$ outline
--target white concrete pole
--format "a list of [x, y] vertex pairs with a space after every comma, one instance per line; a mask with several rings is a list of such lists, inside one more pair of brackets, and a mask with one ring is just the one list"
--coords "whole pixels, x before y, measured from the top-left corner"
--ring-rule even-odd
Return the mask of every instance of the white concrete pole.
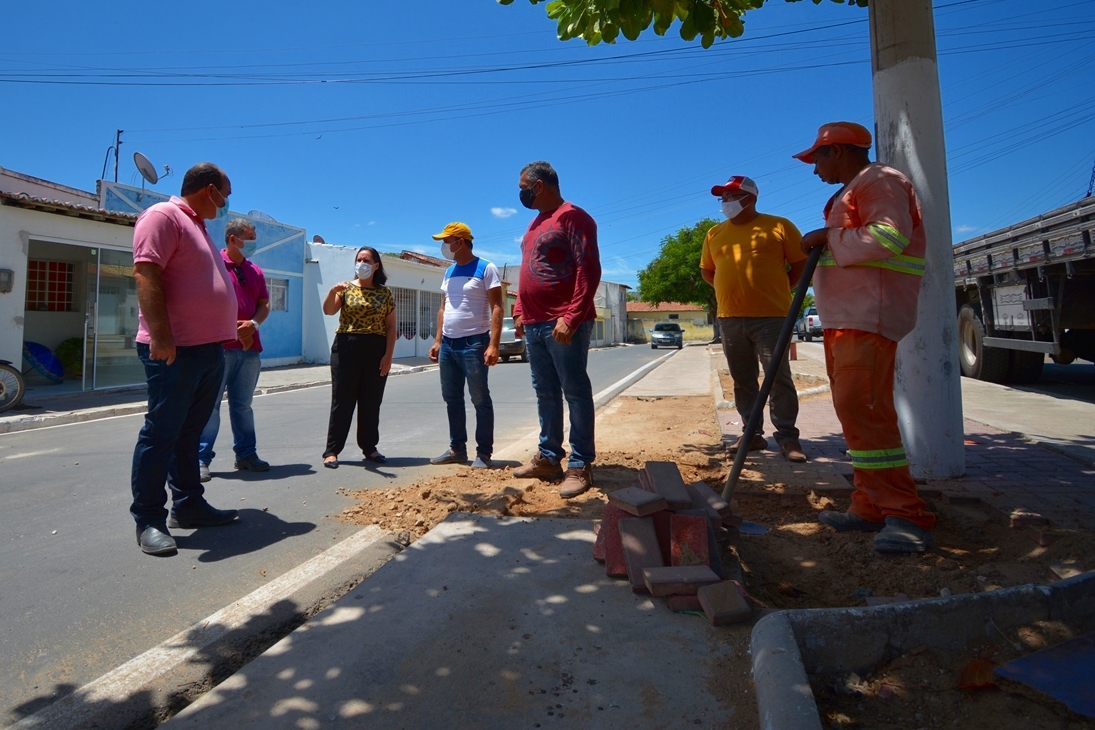
[[895, 380], [895, 397], [901, 431], [914, 477], [930, 479], [954, 478], [965, 473], [964, 440], [953, 273], [953, 258], [945, 148], [931, 0], [871, 0], [869, 8], [876, 126], [876, 148], [879, 161], [905, 173], [913, 183], [920, 198], [927, 238], [926, 271], [921, 287], [916, 328], [899, 344]]

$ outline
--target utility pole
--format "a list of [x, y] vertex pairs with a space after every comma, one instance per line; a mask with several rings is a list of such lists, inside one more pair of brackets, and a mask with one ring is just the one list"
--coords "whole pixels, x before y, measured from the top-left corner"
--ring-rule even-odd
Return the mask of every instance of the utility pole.
[[118, 182], [119, 156], [121, 143], [121, 135], [123, 134], [123, 130], [119, 129], [116, 132], [116, 137], [114, 149], [115, 162], [114, 167], [114, 182]]
[[921, 203], [927, 242], [926, 271], [921, 285], [916, 328], [898, 345], [895, 379], [895, 399], [901, 431], [914, 477], [932, 479], [954, 478], [965, 474], [964, 437], [953, 276], [953, 249], [941, 101], [931, 0], [871, 0], [869, 8], [877, 151], [879, 161], [903, 172], [913, 182]]

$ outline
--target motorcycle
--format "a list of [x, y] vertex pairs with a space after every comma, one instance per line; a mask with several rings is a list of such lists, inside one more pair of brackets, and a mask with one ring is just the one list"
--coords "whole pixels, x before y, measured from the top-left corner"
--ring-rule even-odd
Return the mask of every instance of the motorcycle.
[[25, 381], [20, 370], [9, 361], [0, 359], [0, 413], [4, 412], [17, 406], [23, 399], [26, 389]]

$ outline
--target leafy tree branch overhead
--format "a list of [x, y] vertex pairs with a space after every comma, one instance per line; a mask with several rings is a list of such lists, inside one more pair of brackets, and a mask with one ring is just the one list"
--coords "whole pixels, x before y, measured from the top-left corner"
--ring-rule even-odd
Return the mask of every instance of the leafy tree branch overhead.
[[[613, 44], [621, 33], [628, 40], [636, 40], [641, 33], [652, 26], [656, 34], [665, 35], [675, 21], [680, 21], [679, 33], [682, 39], [690, 42], [699, 37], [703, 48], [709, 48], [715, 40], [741, 36], [744, 32], [743, 16], [747, 11], [761, 8], [766, 0], [529, 0], [533, 4], [547, 1], [547, 16], [558, 22], [558, 38], [563, 41], [581, 37], [591, 46], [603, 42]], [[868, 0], [847, 0], [849, 6], [867, 7]], [[504, 5], [510, 5], [514, 0], [497, 0]], [[830, 0], [844, 5], [845, 0]], [[824, 0], [811, 0], [816, 5]], [[798, 2], [802, 0], [785, 0], [789, 2]]]

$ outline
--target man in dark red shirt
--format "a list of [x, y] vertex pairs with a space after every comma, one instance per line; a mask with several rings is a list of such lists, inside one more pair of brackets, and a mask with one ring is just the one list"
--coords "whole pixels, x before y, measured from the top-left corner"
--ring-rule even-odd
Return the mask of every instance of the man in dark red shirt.
[[512, 312], [517, 331], [524, 336], [541, 427], [538, 450], [529, 463], [513, 471], [516, 477], [556, 481], [564, 477], [560, 461], [567, 455], [563, 447], [563, 397], [568, 403], [571, 427], [569, 438], [571, 451], [559, 496], [566, 498], [577, 496], [592, 487], [591, 466], [595, 458], [594, 433], [595, 412], [591, 384], [585, 367], [596, 313], [594, 301], [601, 274], [595, 221], [585, 211], [561, 198], [557, 173], [547, 162], [540, 161], [527, 164], [520, 173], [520, 200], [525, 207], [539, 211], [522, 239], [522, 258], [517, 299]]

